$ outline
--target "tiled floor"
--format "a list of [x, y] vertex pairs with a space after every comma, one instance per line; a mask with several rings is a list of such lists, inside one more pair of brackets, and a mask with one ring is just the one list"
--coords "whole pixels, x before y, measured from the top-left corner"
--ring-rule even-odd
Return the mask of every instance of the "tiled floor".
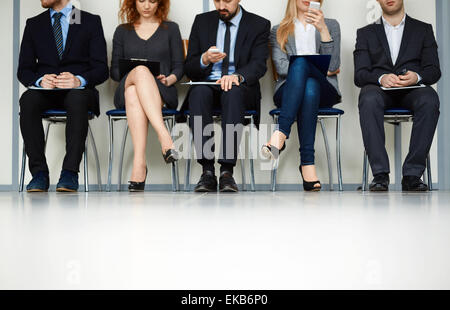
[[142, 194], [115, 193], [37, 194], [0, 193], [0, 289], [450, 289], [450, 192], [436, 192], [425, 194], [406, 194], [395, 192], [387, 194], [363, 194], [356, 192], [336, 192], [306, 193], [301, 192], [259, 193], [243, 193], [236, 195], [200, 195], [184, 193], [151, 192]]

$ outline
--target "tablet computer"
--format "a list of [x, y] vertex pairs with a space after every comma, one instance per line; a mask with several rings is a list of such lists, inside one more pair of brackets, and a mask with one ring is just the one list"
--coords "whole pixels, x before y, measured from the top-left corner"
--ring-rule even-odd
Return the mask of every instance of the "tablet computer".
[[326, 76], [328, 75], [328, 71], [331, 60], [331, 55], [294, 55], [290, 57], [290, 63], [291, 63], [296, 59], [300, 57], [306, 58], [309, 62], [315, 66], [318, 70]]
[[139, 66], [146, 66], [155, 77], [160, 75], [160, 63], [158, 62], [151, 61], [144, 59], [140, 59], [133, 58], [129, 59], [120, 59], [119, 62], [119, 66], [120, 78], [122, 78], [136, 67]]

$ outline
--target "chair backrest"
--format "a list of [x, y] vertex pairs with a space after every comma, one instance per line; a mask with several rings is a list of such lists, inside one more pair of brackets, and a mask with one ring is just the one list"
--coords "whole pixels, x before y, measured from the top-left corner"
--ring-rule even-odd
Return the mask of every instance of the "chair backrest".
[[184, 56], [185, 60], [187, 58], [187, 54], [188, 50], [189, 41], [188, 39], [184, 39], [183, 42], [183, 46]]

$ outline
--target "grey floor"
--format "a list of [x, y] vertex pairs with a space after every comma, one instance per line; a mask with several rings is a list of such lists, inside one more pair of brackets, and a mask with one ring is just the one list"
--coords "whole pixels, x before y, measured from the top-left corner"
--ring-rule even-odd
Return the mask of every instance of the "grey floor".
[[199, 195], [187, 193], [148, 192], [143, 194], [114, 193], [36, 194], [0, 193], [0, 289], [450, 289], [450, 192], [436, 192], [424, 194], [405, 194], [396, 191], [388, 194], [322, 192], [318, 193], [288, 192], [273, 193], [263, 192], [232, 195]]

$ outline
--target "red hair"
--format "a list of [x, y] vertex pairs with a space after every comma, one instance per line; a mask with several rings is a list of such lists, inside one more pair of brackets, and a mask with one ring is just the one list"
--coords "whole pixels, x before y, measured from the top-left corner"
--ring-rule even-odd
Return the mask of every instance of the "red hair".
[[[136, 7], [136, 0], [121, 0], [121, 7], [119, 13], [119, 17], [122, 23], [125, 23], [131, 26], [134, 26], [140, 18], [140, 15]], [[158, 4], [158, 7], [154, 15], [158, 18], [160, 23], [167, 21], [170, 7], [170, 0], [157, 0]]]

